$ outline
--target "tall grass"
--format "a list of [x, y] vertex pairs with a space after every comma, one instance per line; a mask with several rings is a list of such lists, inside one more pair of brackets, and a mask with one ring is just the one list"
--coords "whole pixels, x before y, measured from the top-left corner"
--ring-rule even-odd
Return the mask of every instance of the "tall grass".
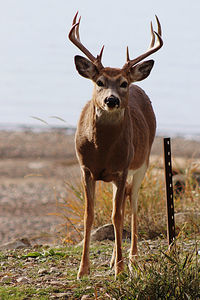
[[189, 251], [183, 252], [181, 248], [181, 243], [176, 243], [176, 249], [168, 253], [165, 249], [160, 248], [158, 253], [148, 253], [148, 257], [144, 257], [134, 266], [134, 270], [132, 274], [126, 274], [119, 279], [121, 279], [113, 289], [113, 284], [108, 284], [108, 292], [114, 299], [153, 299], [151, 300], [162, 299], [200, 299], [200, 268], [198, 262], [197, 245], [194, 243], [193, 251]]
[[[160, 236], [166, 236], [166, 205], [165, 194], [164, 171], [160, 168], [158, 162], [150, 165], [142, 184], [140, 191], [138, 203], [138, 212], [139, 238], [150, 239]], [[60, 227], [60, 231], [64, 242], [76, 243], [82, 239], [84, 208], [84, 200], [82, 187], [80, 181], [76, 179], [76, 182], [66, 183], [67, 195], [63, 200], [61, 205], [58, 200], [58, 215], [62, 216], [64, 221]], [[184, 192], [175, 195], [175, 212], [180, 214], [182, 217], [182, 221], [177, 223], [176, 230], [177, 235], [184, 227], [185, 234], [194, 234], [194, 232], [200, 232], [200, 217], [197, 216], [200, 209], [199, 197], [200, 193], [200, 188], [195, 182], [189, 167], [186, 171], [186, 183]], [[112, 185], [98, 181], [96, 188], [95, 216], [94, 227], [97, 227], [111, 222], [112, 202]], [[126, 229], [130, 229], [130, 206], [127, 200], [125, 219], [125, 225]]]

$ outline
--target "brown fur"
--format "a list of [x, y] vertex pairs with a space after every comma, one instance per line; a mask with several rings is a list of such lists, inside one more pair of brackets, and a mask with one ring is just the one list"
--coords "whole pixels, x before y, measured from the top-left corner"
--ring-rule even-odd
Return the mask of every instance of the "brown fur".
[[[85, 226], [84, 243], [82, 259], [79, 271], [78, 278], [89, 273], [89, 244], [91, 228], [94, 216], [94, 195], [95, 181], [100, 180], [108, 182], [112, 182], [117, 186], [118, 192], [114, 197], [112, 218], [115, 229], [116, 243], [113, 254], [111, 265], [115, 264], [115, 271], [116, 275], [123, 270], [123, 263], [121, 249], [121, 234], [123, 223], [123, 216], [125, 208], [125, 198], [128, 194], [130, 201], [134, 202], [131, 197], [133, 183], [126, 186], [128, 170], [137, 170], [144, 164], [148, 165], [149, 156], [151, 147], [155, 134], [156, 125], [155, 116], [149, 98], [142, 89], [132, 83], [126, 95], [121, 95], [121, 106], [124, 107], [124, 115], [120, 119], [108, 115], [98, 118], [96, 111], [98, 104], [96, 100], [96, 89], [94, 89], [93, 98], [85, 106], [81, 114], [76, 133], [76, 152], [81, 168], [86, 201], [84, 222]], [[133, 230], [132, 235], [132, 244], [130, 258], [131, 263], [137, 254], [137, 214], [134, 210], [132, 225]], [[112, 79], [115, 83], [119, 78], [119, 70], [113, 70], [114, 80], [112, 76], [112, 69], [108, 69], [108, 73], [104, 71], [103, 76], [110, 80]], [[125, 185], [127, 190], [125, 196]], [[100, 75], [99, 73], [96, 80]]]
[[76, 150], [80, 165], [86, 167], [90, 170], [92, 178], [95, 180], [114, 181], [117, 173], [123, 171], [125, 167], [133, 170], [137, 169], [148, 159], [151, 147], [155, 134], [156, 125], [155, 116], [149, 98], [142, 89], [135, 85], [131, 85], [129, 95], [130, 93], [129, 104], [125, 111], [125, 116], [122, 122], [111, 124], [104, 123], [98, 124], [95, 120], [95, 110], [94, 99], [88, 102], [82, 111], [76, 134]]

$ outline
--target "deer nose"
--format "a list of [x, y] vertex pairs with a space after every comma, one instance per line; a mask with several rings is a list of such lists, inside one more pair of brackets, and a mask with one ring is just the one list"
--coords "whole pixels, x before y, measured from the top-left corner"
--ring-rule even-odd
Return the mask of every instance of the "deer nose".
[[118, 100], [120, 99], [113, 95], [109, 96], [111, 97], [106, 97], [104, 101], [105, 104], [110, 108], [119, 107], [120, 101]]

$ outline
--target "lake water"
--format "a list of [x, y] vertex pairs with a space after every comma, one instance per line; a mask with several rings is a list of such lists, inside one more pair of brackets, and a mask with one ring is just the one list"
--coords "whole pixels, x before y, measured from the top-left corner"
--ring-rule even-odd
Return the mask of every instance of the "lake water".
[[[82, 16], [81, 27], [81, 38], [94, 55], [98, 53], [103, 44], [105, 45], [103, 60], [105, 66], [121, 67], [125, 61], [125, 49], [129, 44], [130, 55], [133, 57], [145, 51], [150, 42], [150, 28], [149, 23], [152, 19], [155, 25], [154, 14], [158, 15], [162, 24], [163, 31], [164, 47], [158, 52], [152, 56], [155, 61], [154, 68], [149, 78], [137, 84], [142, 87], [151, 98], [156, 113], [158, 125], [158, 133], [172, 134], [197, 137], [200, 133], [200, 119], [199, 115], [200, 107], [199, 91], [200, 83], [200, 20], [199, 16], [200, 6], [199, 0], [165, 1], [156, 0], [148, 1], [111, 1], [104, 0], [100, 1], [78, 0], [74, 1], [60, 0], [7, 0], [1, 2], [0, 17], [0, 102], [0, 126], [48, 126], [35, 118], [41, 119], [53, 126], [76, 126], [81, 109], [86, 101], [90, 99], [92, 91], [92, 84], [86, 79], [79, 76], [74, 67], [73, 56], [81, 52], [68, 41], [68, 34], [74, 14], [78, 9]], [[56, 120], [55, 116], [61, 118]]]

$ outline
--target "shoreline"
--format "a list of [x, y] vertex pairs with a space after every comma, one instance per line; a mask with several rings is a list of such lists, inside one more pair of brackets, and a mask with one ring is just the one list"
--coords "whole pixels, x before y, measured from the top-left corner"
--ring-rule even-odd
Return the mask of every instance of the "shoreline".
[[[58, 124], [50, 124], [42, 120], [41, 119], [40, 124], [41, 125], [31, 124], [27, 124], [7, 123], [9, 124], [4, 123], [0, 123], [0, 133], [1, 131], [14, 132], [27, 132], [27, 131], [39, 133], [46, 132], [53, 132], [58, 131], [65, 132], [66, 135], [74, 134], [76, 130], [76, 126], [67, 125], [65, 126]], [[178, 130], [173, 130], [168, 128], [164, 128], [160, 129], [157, 129], [156, 136], [157, 137], [169, 137], [173, 139], [178, 138], [187, 140], [191, 140], [200, 141], [200, 128], [197, 132], [197, 130], [187, 130], [185, 127], [185, 133], [181, 132]]]
[[[66, 159], [73, 159], [76, 157], [75, 152], [74, 138], [75, 132], [75, 128], [69, 127], [44, 127], [29, 127], [25, 128], [20, 127], [19, 130], [13, 130], [13, 128], [1, 130], [0, 126], [0, 159], [7, 158], [34, 158], [39, 159], [43, 158]], [[200, 140], [193, 138], [189, 139], [181, 136], [171, 136], [172, 146], [172, 156], [176, 157], [195, 158], [200, 158]], [[151, 154], [161, 156], [163, 155], [163, 151], [162, 146], [164, 137], [169, 137], [169, 135], [161, 135], [157, 134], [153, 144]]]

